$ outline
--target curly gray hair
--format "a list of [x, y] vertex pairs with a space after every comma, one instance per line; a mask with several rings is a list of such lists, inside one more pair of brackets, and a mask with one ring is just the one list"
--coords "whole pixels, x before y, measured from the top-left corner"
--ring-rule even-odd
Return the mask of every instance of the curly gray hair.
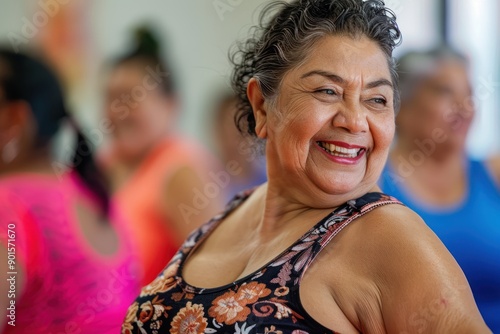
[[[239, 104], [235, 119], [238, 129], [243, 133], [247, 133], [255, 137], [255, 120], [252, 109], [246, 93], [247, 85], [251, 78], [256, 78], [259, 84], [265, 99], [272, 103], [279, 90], [280, 84], [286, 72], [297, 65], [303, 60], [314, 43], [324, 36], [335, 34], [345, 34], [353, 37], [366, 36], [377, 43], [385, 54], [390, 68], [393, 83], [397, 88], [397, 74], [395, 62], [392, 56], [393, 49], [401, 43], [401, 34], [396, 22], [395, 14], [380, 0], [295, 0], [290, 2], [282, 1], [275, 1], [265, 7], [260, 16], [260, 24], [252, 28], [252, 37], [242, 43], [232, 55], [231, 59], [234, 66], [232, 77], [232, 85], [239, 99]], [[399, 105], [399, 90], [395, 88], [394, 103], [396, 110]]]

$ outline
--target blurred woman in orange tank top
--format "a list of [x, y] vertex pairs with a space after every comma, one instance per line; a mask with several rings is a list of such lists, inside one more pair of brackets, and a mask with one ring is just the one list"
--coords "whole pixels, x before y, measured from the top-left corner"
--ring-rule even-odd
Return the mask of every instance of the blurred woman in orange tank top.
[[139, 258], [142, 264], [144, 276], [142, 282], [146, 284], [153, 280], [174, 254], [189, 232], [207, 220], [222, 207], [224, 189], [205, 189], [209, 183], [208, 174], [220, 169], [211, 156], [191, 140], [175, 133], [177, 110], [179, 106], [176, 90], [170, 69], [163, 63], [159, 54], [159, 46], [156, 39], [148, 29], [142, 28], [136, 32], [137, 46], [133, 51], [115, 61], [108, 78], [106, 89], [106, 116], [110, 121], [111, 136], [109, 145], [100, 152], [100, 160], [115, 189], [114, 195], [120, 209], [129, 221], [130, 229], [134, 235]]

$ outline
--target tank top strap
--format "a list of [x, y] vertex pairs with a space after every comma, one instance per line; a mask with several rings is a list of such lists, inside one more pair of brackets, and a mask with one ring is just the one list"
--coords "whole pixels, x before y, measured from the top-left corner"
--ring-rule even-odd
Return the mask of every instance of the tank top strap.
[[324, 225], [319, 227], [318, 234], [322, 233], [321, 228], [325, 231], [320, 241], [321, 249], [327, 246], [328, 244], [339, 232], [353, 221], [380, 206], [391, 204], [402, 204], [400, 201], [393, 197], [382, 193], [369, 193], [355, 200], [350, 200], [341, 208], [335, 210]]
[[330, 242], [333, 238], [337, 235], [347, 226], [356, 219], [377, 208], [384, 205], [395, 204], [403, 205], [400, 201], [393, 197], [382, 193], [372, 192], [365, 195], [359, 198], [351, 200], [340, 206], [334, 210], [311, 229], [279, 258], [273, 265], [280, 265], [286, 262], [293, 265], [293, 269], [289, 271], [293, 278], [294, 284], [299, 284], [308, 268], [319, 254]]

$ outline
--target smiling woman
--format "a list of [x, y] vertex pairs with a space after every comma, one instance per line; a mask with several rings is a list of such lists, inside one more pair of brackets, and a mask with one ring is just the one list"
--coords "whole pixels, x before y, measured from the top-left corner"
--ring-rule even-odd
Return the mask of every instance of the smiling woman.
[[[376, 181], [387, 155], [387, 149], [394, 135], [394, 91], [387, 59], [377, 44], [365, 36], [359, 35], [354, 38], [342, 35], [325, 36], [316, 42], [307, 60], [284, 75], [273, 109], [269, 110], [263, 97], [257, 79], [251, 79], [248, 84], [249, 100], [254, 106], [257, 135], [267, 139], [267, 154], [273, 156], [268, 165], [268, 174], [277, 176], [285, 172], [296, 177], [298, 195], [311, 206], [322, 209], [340, 205], [350, 199], [359, 197], [366, 193]], [[278, 182], [290, 182], [282, 177], [275, 177]]]
[[264, 10], [261, 25], [233, 58], [235, 65], [233, 82], [240, 99], [237, 121], [239, 129], [264, 141], [269, 182], [237, 196], [222, 215], [217, 216], [190, 236], [181, 249], [155, 281], [144, 288], [128, 311], [121, 333], [294, 333], [488, 333], [462, 272], [448, 252], [420, 218], [394, 198], [380, 193], [376, 183], [385, 164], [395, 129], [395, 110], [399, 102], [392, 52], [400, 37], [393, 13], [378, 0], [296, 0], [291, 2], [275, 2]]

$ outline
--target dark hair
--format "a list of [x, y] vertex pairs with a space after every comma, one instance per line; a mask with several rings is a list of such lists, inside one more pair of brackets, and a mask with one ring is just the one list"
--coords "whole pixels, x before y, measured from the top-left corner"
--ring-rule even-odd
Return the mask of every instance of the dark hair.
[[163, 92], [168, 95], [174, 94], [176, 91], [176, 87], [171, 69], [165, 61], [162, 52], [158, 38], [152, 28], [145, 26], [140, 26], [134, 30], [133, 41], [134, 44], [130, 50], [123, 55], [119, 57], [113, 62], [113, 66], [117, 67], [124, 64], [136, 63], [140, 63], [156, 68], [163, 73], [169, 73], [160, 83], [160, 87]]
[[77, 143], [73, 157], [73, 167], [92, 192], [97, 196], [104, 214], [108, 211], [109, 199], [106, 185], [94, 162], [91, 152], [91, 146], [77, 125], [69, 115], [66, 109], [62, 90], [59, 82], [53, 71], [42, 62], [22, 53], [16, 53], [6, 49], [0, 48], [0, 62], [5, 63], [0, 74], [0, 86], [7, 101], [14, 101], [21, 100], [27, 102], [30, 106], [33, 117], [37, 125], [36, 142], [37, 148], [45, 148], [57, 133], [63, 120], [69, 120], [77, 135]]
[[464, 54], [447, 45], [442, 45], [426, 51], [410, 51], [399, 57], [397, 67], [401, 96], [401, 100], [403, 101], [409, 98], [414, 92], [416, 87], [420, 84], [422, 80], [429, 75], [429, 70], [440, 62], [447, 61], [456, 61], [461, 63], [465, 66], [469, 66], [469, 60]]
[[[386, 8], [384, 2], [380, 0], [295, 0], [291, 2], [276, 1], [265, 7], [260, 16], [260, 24], [253, 28], [253, 36], [239, 46], [231, 58], [234, 68], [232, 79], [232, 85], [240, 100], [238, 111], [235, 120], [239, 130], [255, 137], [255, 120], [252, 109], [246, 94], [247, 84], [251, 78], [256, 78], [262, 91], [264, 98], [272, 101], [278, 92], [281, 81], [286, 72], [303, 60], [311, 46], [322, 37], [334, 34], [345, 34], [354, 37], [361, 35], [366, 36], [378, 44], [387, 57], [393, 83], [397, 88], [397, 74], [392, 56], [393, 49], [401, 42], [401, 34], [397, 25], [395, 15], [390, 9]], [[396, 110], [399, 104], [399, 93], [395, 87], [394, 102]]]

